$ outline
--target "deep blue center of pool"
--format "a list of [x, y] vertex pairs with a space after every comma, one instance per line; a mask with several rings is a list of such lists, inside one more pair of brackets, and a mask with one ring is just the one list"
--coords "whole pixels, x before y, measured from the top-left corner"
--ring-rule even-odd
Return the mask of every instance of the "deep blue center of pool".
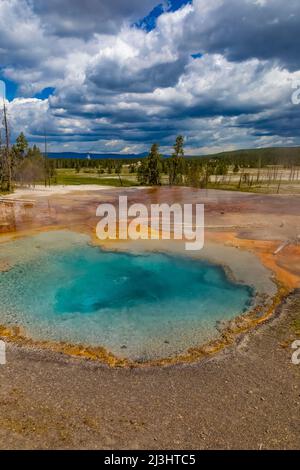
[[104, 251], [88, 244], [86, 237], [69, 232], [52, 232], [0, 245], [0, 261], [13, 265], [10, 270], [0, 273], [0, 323], [23, 325], [29, 334], [39, 339], [48, 339], [104, 346], [117, 355], [141, 360], [177, 354], [216, 336], [216, 322], [233, 318], [246, 310], [251, 302], [253, 292], [249, 287], [232, 282], [226, 275], [222, 267], [183, 256], [174, 256], [156, 253], [138, 255]]

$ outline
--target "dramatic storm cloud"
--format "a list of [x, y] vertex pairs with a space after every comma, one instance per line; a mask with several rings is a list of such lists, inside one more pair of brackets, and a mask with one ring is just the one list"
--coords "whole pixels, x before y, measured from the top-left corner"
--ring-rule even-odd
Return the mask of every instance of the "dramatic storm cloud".
[[13, 135], [23, 129], [32, 141], [41, 142], [46, 127], [53, 150], [66, 150], [122, 152], [137, 152], [146, 150], [152, 142], [160, 142], [164, 151], [168, 151], [176, 135], [182, 132], [186, 137], [186, 145], [189, 153], [204, 153], [234, 148], [279, 145], [299, 145], [300, 106], [292, 105], [293, 84], [300, 83], [299, 35], [300, 25], [300, 0], [197, 0], [147, 1], [133, 0], [126, 2], [119, 0], [55, 0], [48, 2], [41, 0], [0, 0], [0, 77], [7, 82], [10, 99], [9, 112]]
[[126, 21], [134, 21], [148, 14], [157, 4], [157, 0], [132, 0], [128, 1], [120, 0], [89, 0], [85, 1], [79, 0], [53, 0], [49, 1], [41, 0], [34, 0], [32, 3], [33, 10], [41, 19], [50, 32], [64, 36], [83, 36], [90, 37], [95, 33], [117, 33], [120, 26]]

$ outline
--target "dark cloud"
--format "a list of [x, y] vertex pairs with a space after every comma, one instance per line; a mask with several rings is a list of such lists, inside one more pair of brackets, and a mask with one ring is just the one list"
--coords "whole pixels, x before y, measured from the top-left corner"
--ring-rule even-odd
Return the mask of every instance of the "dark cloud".
[[[221, 53], [229, 59], [239, 62], [251, 58], [257, 58], [263, 60], [275, 59], [291, 70], [298, 70], [300, 66], [300, 4], [299, 0], [260, 0], [256, 1], [234, 0], [217, 1], [212, 0], [201, 19], [201, 9], [204, 2], [199, 0], [199, 14], [192, 20], [192, 26], [187, 29], [187, 42], [182, 45], [192, 47], [197, 51], [213, 53]], [[193, 2], [197, 6], [197, 0]]]
[[[293, 138], [298, 135], [298, 133], [300, 126], [300, 106], [292, 106], [287, 109], [280, 110], [280, 112], [272, 112], [267, 115], [263, 117], [257, 116], [254, 117], [250, 120], [246, 120], [244, 125], [247, 127], [252, 126], [254, 130], [252, 135], [259, 136], [271, 136], [275, 135], [280, 136], [284, 138]], [[242, 120], [239, 124], [242, 128], [243, 125]]]
[[145, 65], [138, 70], [132, 70], [131, 66], [122, 63], [118, 63], [111, 59], [107, 59], [99, 63], [94, 67], [87, 70], [87, 75], [88, 79], [100, 92], [119, 93], [131, 92], [140, 93], [150, 92], [154, 89], [160, 87], [168, 87], [175, 86], [184, 69], [188, 59], [187, 57], [183, 57], [172, 62], [168, 62], [157, 64], [150, 66]]
[[[149, 32], [129, 25], [144, 17], [159, 1], [90, 0], [86, 2], [75, 0], [0, 0], [0, 61], [4, 75], [18, 84], [22, 98], [15, 100], [11, 106], [11, 118], [14, 129], [23, 130], [35, 140], [42, 139], [46, 121], [49, 139], [58, 143], [74, 144], [74, 149], [81, 145], [99, 141], [103, 152], [107, 144], [119, 149], [134, 146], [144, 150], [151, 142], [158, 141], [164, 146], [171, 146], [176, 133], [183, 132], [192, 147], [256, 146], [299, 142], [300, 106], [291, 105], [292, 81], [300, 78], [300, 37], [300, 0], [198, 0], [173, 14], [166, 7]], [[51, 87], [49, 98], [41, 91]]]
[[38, 14], [48, 30], [57, 35], [62, 36], [83, 36], [88, 37], [95, 33], [116, 33], [124, 21], [134, 21], [145, 16], [153, 7], [157, 5], [157, 0], [85, 0], [53, 0], [49, 1], [41, 0], [32, 0], [33, 8], [36, 14]]

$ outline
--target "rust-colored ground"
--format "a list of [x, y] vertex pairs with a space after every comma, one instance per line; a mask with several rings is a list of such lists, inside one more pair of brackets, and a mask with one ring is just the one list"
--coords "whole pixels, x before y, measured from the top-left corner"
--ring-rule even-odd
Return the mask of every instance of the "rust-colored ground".
[[[126, 448], [188, 449], [235, 448], [299, 448], [300, 441], [299, 418], [299, 367], [291, 364], [291, 344], [299, 335], [299, 293], [290, 293], [300, 285], [300, 196], [268, 196], [231, 192], [193, 190], [185, 188], [127, 189], [129, 203], [191, 202], [206, 203], [206, 240], [219, 244], [253, 252], [273, 274], [280, 286], [280, 297], [290, 294], [286, 305], [277, 306], [281, 298], [275, 299], [266, 323], [250, 330], [243, 327], [232, 336], [225, 337], [223, 346], [230, 346], [208, 360], [199, 349], [193, 358], [196, 362], [186, 366], [109, 369], [94, 362], [71, 358], [60, 353], [102, 359], [114, 366], [117, 360], [105, 351], [75, 350], [69, 344], [62, 347], [45, 344], [33, 345], [30, 339], [22, 337], [21, 330], [13, 332], [18, 342], [8, 343], [8, 364], [0, 368], [0, 448]], [[33, 206], [20, 204], [0, 205], [0, 243], [17, 237], [36, 232], [63, 228], [88, 233], [95, 241], [96, 209], [100, 202], [115, 202], [122, 190], [110, 189], [103, 191], [37, 197], [31, 196], [36, 202]], [[275, 256], [274, 251], [287, 239], [291, 243]], [[12, 334], [2, 327], [0, 336]], [[7, 263], [2, 263], [0, 270], [10, 269]], [[115, 243], [107, 243], [110, 249]]]
[[[96, 209], [101, 202], [111, 202], [117, 205], [119, 194], [128, 195], [128, 204], [140, 202], [147, 205], [164, 202], [175, 203], [205, 203], [206, 241], [250, 251], [256, 254], [264, 265], [273, 273], [279, 288], [277, 295], [258, 319], [256, 309], [247, 316], [236, 320], [235, 324], [230, 326], [216, 342], [188, 350], [187, 353], [175, 358], [167, 358], [154, 364], [169, 364], [195, 361], [209, 354], [215, 354], [223, 347], [234, 343], [236, 335], [268, 319], [283, 297], [300, 285], [299, 261], [300, 257], [300, 196], [269, 196], [230, 192], [184, 188], [171, 188], [134, 189], [127, 190], [111, 189], [96, 191], [81, 191], [44, 197], [31, 195], [31, 200], [36, 202], [25, 204], [18, 202], [1, 205], [1, 229], [0, 242], [35, 232], [62, 229], [74, 230], [89, 234], [95, 243], [100, 243], [94, 232], [97, 224]], [[44, 349], [50, 348], [56, 351], [102, 361], [114, 366], [136, 365], [129, 361], [116, 358], [102, 348], [91, 348], [81, 346], [45, 342], [35, 343], [36, 347]], [[11, 329], [3, 327], [0, 332], [2, 336], [28, 346], [33, 343], [21, 329]], [[275, 250], [287, 239], [290, 244], [276, 255]], [[103, 245], [109, 248], [118, 248], [118, 242], [108, 241]], [[2, 265], [0, 270], [8, 270], [7, 262]]]
[[[33, 193], [29, 199], [37, 201], [34, 205], [25, 205], [18, 203], [4, 204], [0, 202], [0, 242], [37, 231], [44, 231], [61, 228], [87, 233], [95, 240], [95, 230], [98, 219], [96, 215], [96, 207], [103, 202], [111, 202], [117, 204], [119, 194], [126, 194], [128, 198], [128, 204], [137, 203], [143, 203], [148, 206], [152, 203], [160, 203], [164, 202], [173, 203], [205, 203], [206, 240], [212, 240], [222, 244], [227, 244], [250, 250], [256, 253], [261, 259], [276, 275], [279, 281], [288, 287], [293, 288], [300, 285], [300, 195], [262, 195], [221, 191], [163, 187], [147, 189], [110, 189], [98, 191], [75, 192], [63, 195], [53, 195], [49, 197], [35, 197]], [[274, 257], [274, 251], [287, 239], [291, 244]]]

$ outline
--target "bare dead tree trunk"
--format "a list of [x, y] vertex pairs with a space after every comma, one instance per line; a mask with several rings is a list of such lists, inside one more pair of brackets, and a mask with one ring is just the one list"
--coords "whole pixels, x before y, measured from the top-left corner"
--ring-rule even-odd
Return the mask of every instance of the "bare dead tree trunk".
[[282, 175], [280, 175], [280, 177], [277, 189], [277, 194], [279, 194], [280, 190], [281, 183], [282, 179]]
[[5, 189], [9, 192], [11, 191], [12, 187], [12, 177], [11, 158], [10, 151], [9, 132], [7, 114], [5, 100], [3, 100], [3, 120], [5, 135], [5, 145], [3, 155], [3, 164], [2, 185], [3, 189]]

